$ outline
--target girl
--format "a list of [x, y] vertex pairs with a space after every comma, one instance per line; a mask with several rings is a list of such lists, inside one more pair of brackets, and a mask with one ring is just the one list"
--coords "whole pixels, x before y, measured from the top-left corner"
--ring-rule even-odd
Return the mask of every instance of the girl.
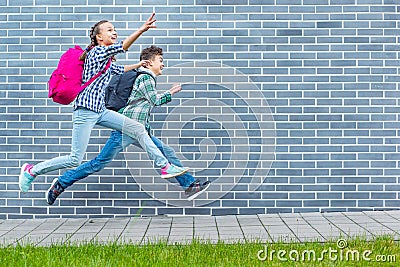
[[[26, 163], [22, 166], [19, 178], [19, 187], [22, 192], [27, 192], [33, 180], [39, 175], [52, 171], [64, 168], [77, 167], [83, 159], [89, 141], [92, 128], [97, 124], [102, 126], [120, 131], [137, 140], [146, 151], [151, 159], [154, 160], [157, 166], [161, 167], [161, 174], [162, 178], [171, 178], [182, 174], [188, 171], [188, 168], [184, 168], [171, 165], [154, 144], [148, 135], [143, 125], [116, 112], [105, 108], [104, 97], [104, 89], [110, 80], [112, 74], [119, 74], [137, 68], [146, 64], [146, 60], [136, 64], [123, 66], [112, 63], [109, 69], [81, 92], [75, 100], [73, 116], [72, 146], [70, 155], [62, 156], [47, 160], [36, 165]], [[153, 13], [141, 27], [122, 42], [117, 41], [117, 33], [114, 27], [110, 22], [103, 20], [97, 23], [91, 28], [90, 35], [91, 42], [80, 59], [85, 60], [83, 77], [82, 78], [84, 84], [87, 81], [101, 70], [105, 68], [111, 58], [120, 53], [124, 53], [140, 35], [149, 29], [157, 27], [152, 24], [156, 21]]]

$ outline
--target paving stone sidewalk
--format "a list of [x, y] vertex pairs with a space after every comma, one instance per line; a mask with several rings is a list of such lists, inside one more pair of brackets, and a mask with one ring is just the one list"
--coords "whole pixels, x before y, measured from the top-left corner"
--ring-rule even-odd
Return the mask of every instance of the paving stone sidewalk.
[[88, 242], [108, 243], [113, 242], [136, 244], [143, 244], [151, 242], [165, 241], [171, 244], [178, 243], [185, 244], [196, 240], [215, 243], [219, 241], [230, 243], [251, 241], [268, 242], [333, 242], [340, 238], [349, 238], [359, 236], [369, 239], [382, 235], [391, 235], [396, 240], [400, 240], [400, 210], [390, 211], [341, 212], [329, 213], [294, 213], [251, 215], [236, 215], [212, 217], [208, 216], [154, 217], [132, 217], [81, 219], [46, 219], [0, 220], [0, 246], [26, 245], [47, 246], [54, 244], [80, 244]]

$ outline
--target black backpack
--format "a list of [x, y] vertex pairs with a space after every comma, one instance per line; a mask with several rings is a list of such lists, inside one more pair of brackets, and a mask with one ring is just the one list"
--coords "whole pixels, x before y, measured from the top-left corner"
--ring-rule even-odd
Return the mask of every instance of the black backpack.
[[117, 111], [127, 105], [127, 102], [131, 94], [136, 78], [141, 74], [148, 74], [147, 72], [143, 72], [135, 70], [131, 70], [120, 75], [113, 76], [111, 80], [107, 86], [105, 90], [105, 102], [106, 108], [112, 110]]

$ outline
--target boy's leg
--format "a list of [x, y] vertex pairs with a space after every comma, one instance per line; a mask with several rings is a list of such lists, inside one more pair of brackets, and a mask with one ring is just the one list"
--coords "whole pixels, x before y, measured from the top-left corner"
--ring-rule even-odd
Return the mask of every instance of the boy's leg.
[[72, 146], [70, 155], [62, 156], [47, 160], [36, 165], [24, 164], [19, 177], [19, 186], [22, 192], [28, 192], [30, 185], [36, 176], [52, 171], [64, 168], [78, 166], [82, 160], [88, 144], [91, 131], [99, 117], [99, 114], [86, 109], [76, 109], [73, 114]]
[[[119, 152], [123, 151], [124, 148], [130, 144], [128, 143], [122, 143], [122, 133], [118, 131], [113, 131], [105, 145], [97, 157], [79, 166], [79, 167], [73, 170], [69, 170], [59, 177], [54, 179], [52, 184], [48, 190], [46, 196], [48, 205], [51, 205], [55, 202], [56, 198], [68, 187], [74, 183], [90, 175], [103, 169], [110, 162], [116, 157]], [[134, 142], [135, 140], [129, 137], [124, 136], [124, 140], [127, 141]]]
[[147, 142], [146, 138], [147, 134], [143, 125], [138, 122], [128, 118], [125, 116], [114, 111], [107, 110], [102, 113], [102, 117], [99, 123], [101, 125], [121, 132], [137, 140], [149, 155], [150, 159], [154, 160], [156, 165], [160, 167], [165, 167], [168, 163], [168, 161], [154, 145], [152, 146], [146, 143]]
[[[175, 151], [170, 147], [162, 142], [161, 140], [156, 137], [152, 135], [151, 134], [151, 139], [153, 142], [159, 149], [164, 155], [170, 163], [180, 167], [183, 167], [182, 163], [176, 155]], [[196, 179], [188, 172], [184, 174], [176, 177], [175, 177], [178, 182], [183, 189], [186, 190]]]
[[148, 154], [150, 158], [154, 160], [157, 166], [162, 167], [162, 178], [171, 178], [182, 174], [188, 171], [188, 168], [184, 168], [170, 165], [168, 161], [159, 150], [152, 141], [148, 135], [143, 125], [138, 122], [128, 118], [125, 116], [114, 111], [107, 110], [103, 112], [98, 124], [107, 127], [120, 131], [125, 134], [137, 140]]
[[[181, 186], [185, 191], [185, 195], [189, 201], [193, 200], [205, 191], [210, 185], [210, 181], [201, 182], [195, 178], [188, 172], [180, 176], [175, 177], [178, 181]], [[152, 135], [151, 138], [156, 145], [163, 153], [171, 163], [177, 166], [182, 166], [182, 165], [174, 150], [169, 146], [165, 144], [159, 139]]]
[[70, 170], [66, 172], [61, 176], [58, 179], [60, 183], [64, 189], [70, 186], [74, 183], [92, 174], [101, 170], [117, 156], [119, 152], [123, 151], [124, 147], [122, 145], [122, 133], [118, 131], [113, 131], [110, 136], [105, 145], [102, 149], [100, 153], [93, 159], [80, 165], [80, 166], [73, 170]]

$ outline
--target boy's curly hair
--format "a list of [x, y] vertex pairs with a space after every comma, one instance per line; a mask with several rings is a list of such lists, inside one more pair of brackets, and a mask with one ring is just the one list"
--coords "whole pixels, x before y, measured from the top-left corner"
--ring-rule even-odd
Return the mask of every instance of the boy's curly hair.
[[154, 59], [155, 56], [160, 55], [162, 56], [163, 55], [163, 51], [162, 48], [153, 45], [151, 46], [146, 48], [142, 50], [140, 57], [140, 60], [149, 60]]

